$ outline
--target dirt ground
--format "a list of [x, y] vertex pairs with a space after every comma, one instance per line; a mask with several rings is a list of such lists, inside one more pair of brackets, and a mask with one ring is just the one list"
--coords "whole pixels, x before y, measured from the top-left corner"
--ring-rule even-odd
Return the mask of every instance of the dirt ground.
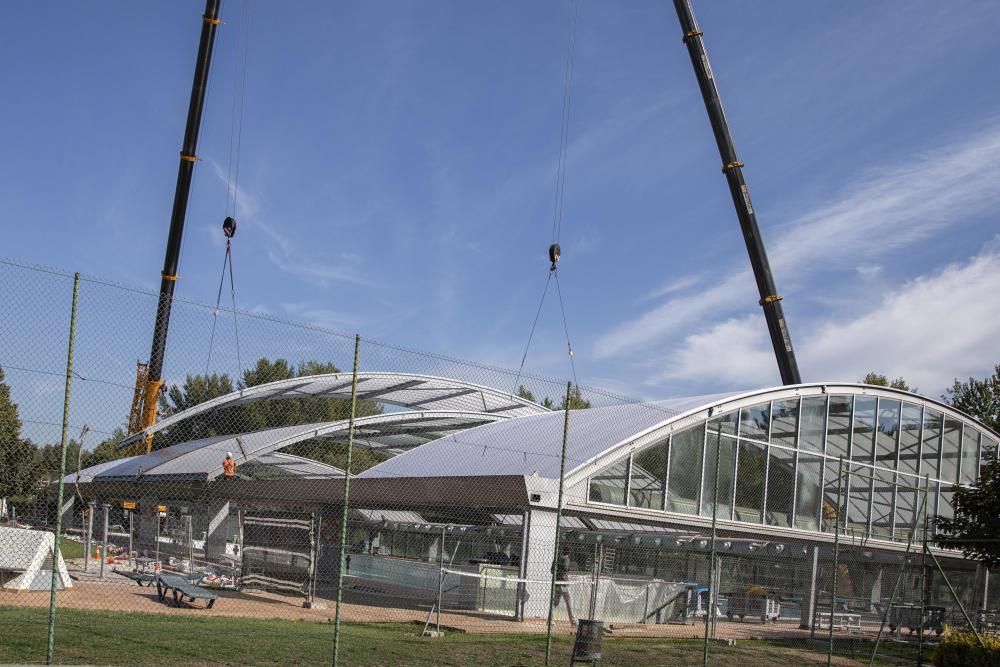
[[[75, 580], [73, 587], [58, 594], [58, 607], [63, 608], [182, 615], [206, 614], [239, 618], [280, 619], [329, 623], [334, 615], [334, 601], [319, 599], [313, 609], [303, 608], [303, 598], [263, 592], [218, 591], [220, 597], [211, 610], [204, 610], [201, 601], [180, 609], [158, 598], [155, 586], [143, 587], [106, 569], [104, 580], [97, 577], [92, 566], [90, 574], [71, 567]], [[514, 633], [546, 633], [546, 620], [542, 618], [518, 622], [509, 618], [472, 612], [446, 612], [441, 613], [441, 624], [449, 629], [475, 634]], [[722, 640], [775, 639], [805, 640], [810, 634], [791, 623], [731, 622], [722, 618], [717, 625], [717, 638]], [[429, 608], [406, 609], [345, 603], [341, 607], [341, 619], [350, 622], [381, 623], [423, 623], [428, 619]], [[701, 639], [704, 635], [704, 624], [699, 622], [693, 625], [659, 624], [611, 624], [605, 629], [609, 636]], [[45, 607], [49, 602], [49, 592], [23, 592], [0, 590], [0, 606]], [[557, 621], [555, 627], [558, 633], [573, 634], [574, 630], [567, 622]], [[865, 635], [871, 636], [878, 629], [866, 630]], [[817, 633], [825, 638], [826, 630]]]

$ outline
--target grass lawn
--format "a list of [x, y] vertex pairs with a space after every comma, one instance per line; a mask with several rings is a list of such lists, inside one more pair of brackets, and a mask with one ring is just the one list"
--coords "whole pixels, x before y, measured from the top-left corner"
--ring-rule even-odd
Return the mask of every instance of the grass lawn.
[[[61, 538], [60, 543], [60, 550], [65, 560], [76, 559], [82, 558], [84, 554], [84, 547], [83, 543]], [[92, 556], [95, 552], [94, 545], [92, 545], [91, 552]]]
[[[332, 664], [333, 624], [272, 620], [241, 619], [211, 615], [203, 610], [192, 610], [189, 616], [65, 610], [58, 611], [55, 663], [133, 665], [157, 664], [184, 665], [215, 664], [238, 665]], [[351, 666], [534, 666], [544, 664], [545, 637], [533, 635], [473, 635], [454, 633], [435, 639], [417, 637], [418, 626], [397, 624], [343, 624], [341, 632], [340, 665]], [[672, 666], [702, 665], [702, 645], [696, 640], [605, 638], [602, 665], [668, 665]], [[45, 662], [47, 610], [0, 607], [0, 663]], [[712, 645], [710, 664], [719, 667], [826, 665], [826, 654], [818, 650], [760, 642], [745, 642], [732, 647]], [[568, 665], [573, 638], [566, 634], [555, 639], [552, 664]]]

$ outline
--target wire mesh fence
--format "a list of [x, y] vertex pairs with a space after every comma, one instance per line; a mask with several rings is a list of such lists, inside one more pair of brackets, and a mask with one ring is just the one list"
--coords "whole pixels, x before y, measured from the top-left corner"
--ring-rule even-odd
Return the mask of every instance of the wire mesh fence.
[[980, 465], [996, 455], [996, 436], [936, 403], [869, 389], [813, 387], [643, 403], [574, 383], [451, 358], [262, 316], [174, 300], [157, 423], [131, 434], [157, 294], [92, 278], [79, 278], [76, 322], [69, 324], [75, 276], [5, 260], [0, 266], [0, 452], [4, 526], [0, 528], [0, 635], [0, 662], [182, 663], [489, 664], [766, 664], [782, 658], [794, 664], [931, 664], [941, 634], [951, 626], [990, 634], [996, 627], [998, 601], [984, 569], [934, 545], [935, 516], [949, 514], [952, 485], [974, 483]]

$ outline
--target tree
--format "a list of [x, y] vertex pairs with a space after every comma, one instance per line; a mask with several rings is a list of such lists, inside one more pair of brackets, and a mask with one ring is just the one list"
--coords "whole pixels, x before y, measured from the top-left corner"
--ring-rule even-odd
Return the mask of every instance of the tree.
[[911, 388], [903, 377], [898, 377], [890, 382], [885, 375], [874, 372], [870, 372], [859, 382], [864, 384], [887, 387], [895, 389], [917, 393], [917, 388]]
[[[128, 455], [128, 450], [119, 448], [118, 444], [128, 436], [127, 432], [122, 427], [116, 427], [109, 437], [99, 443], [89, 452], [85, 451], [80, 458], [80, 469], [85, 468], [121, 458]], [[70, 463], [69, 457], [67, 460], [67, 471], [77, 464], [75, 459]]]
[[979, 480], [974, 487], [953, 487], [954, 518], [937, 517], [936, 525], [941, 534], [935, 540], [940, 547], [959, 549], [967, 558], [981, 560], [989, 568], [1000, 567], [1000, 461], [993, 459], [989, 464], [981, 468]]
[[[180, 387], [173, 385], [160, 394], [159, 403], [160, 411], [163, 416], [169, 416], [233, 391], [233, 382], [227, 374], [204, 375], [186, 375], [184, 384]], [[159, 449], [174, 444], [234, 432], [233, 426], [239, 423], [242, 407], [213, 411], [184, 420], [162, 433], [157, 434], [154, 440], [155, 447]]]
[[37, 477], [37, 470], [35, 464], [35, 447], [31, 442], [20, 437], [21, 421], [18, 414], [18, 407], [11, 399], [10, 387], [5, 383], [3, 370], [0, 368], [0, 498], [22, 495], [29, 495], [33, 493]]
[[[580, 388], [574, 385], [570, 391], [569, 400], [569, 410], [591, 408], [591, 402], [583, 398]], [[557, 408], [551, 397], [546, 396], [540, 403], [540, 405], [550, 410], [565, 410], [567, 401], [565, 395]], [[522, 385], [520, 385], [517, 392], [518, 396], [527, 400], [535, 402], [535, 398], [533, 393]]]
[[942, 398], [949, 405], [972, 416], [994, 431], [1000, 431], [1000, 365], [996, 365], [992, 375], [982, 380], [978, 380], [970, 377], [967, 382], [961, 382], [956, 378], [953, 385]]
[[[573, 385], [569, 392], [568, 401], [570, 410], [583, 409], [591, 408], [591, 402], [583, 398], [581, 391], [578, 385]], [[567, 398], [563, 397], [558, 409], [561, 410], [566, 410]]]
[[[214, 411], [182, 421], [156, 437], [157, 448], [210, 436], [254, 431], [284, 426], [345, 420], [350, 417], [350, 398], [335, 398], [304, 397], [262, 401]], [[234, 390], [229, 375], [187, 376], [183, 387], [171, 386], [161, 399], [161, 410], [164, 415], [170, 415]], [[341, 372], [332, 362], [302, 361], [297, 368], [284, 359], [261, 358], [251, 367], [245, 370], [238, 386], [242, 389], [277, 381], [314, 375]], [[287, 447], [283, 451], [333, 465], [342, 468], [346, 466], [346, 444], [321, 438], [299, 442]], [[358, 472], [381, 462], [382, 456], [360, 448], [352, 454], [352, 472]], [[382, 413], [381, 407], [374, 401], [359, 400], [354, 414], [359, 417]]]

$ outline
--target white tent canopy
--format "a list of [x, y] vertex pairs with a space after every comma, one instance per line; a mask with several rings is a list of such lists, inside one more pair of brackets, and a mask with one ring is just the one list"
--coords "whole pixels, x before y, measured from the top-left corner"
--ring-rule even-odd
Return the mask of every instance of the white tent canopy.
[[54, 543], [54, 535], [50, 532], [4, 527], [0, 527], [0, 573], [17, 575], [3, 584], [3, 588], [19, 590], [48, 590], [51, 585], [53, 561], [58, 571], [58, 580], [61, 588], [71, 588], [72, 583], [61, 553], [53, 559]]

